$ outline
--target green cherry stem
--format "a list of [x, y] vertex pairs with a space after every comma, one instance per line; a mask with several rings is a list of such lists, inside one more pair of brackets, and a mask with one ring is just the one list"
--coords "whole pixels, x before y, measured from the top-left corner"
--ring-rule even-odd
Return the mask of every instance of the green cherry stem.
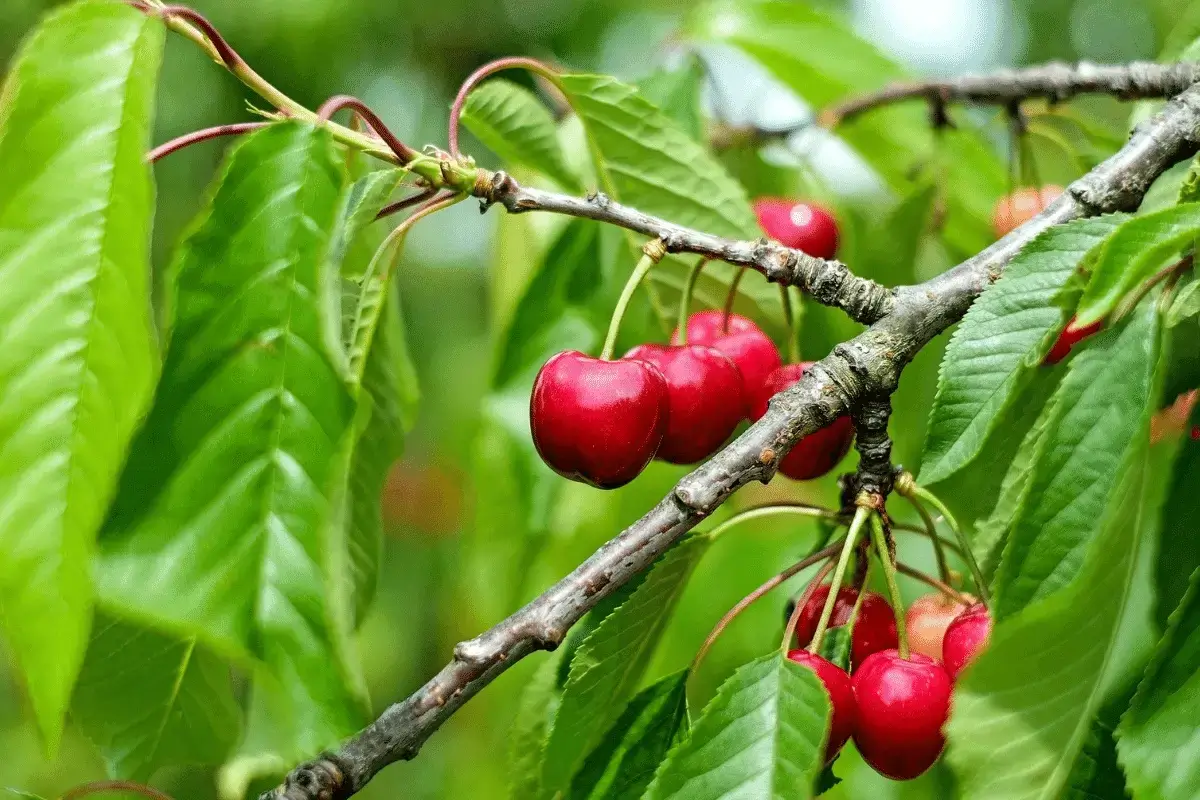
[[643, 247], [643, 255], [627, 281], [615, 306], [600, 356], [601, 360], [612, 360], [620, 325], [634, 293], [655, 264], [664, 256], [665, 250], [659, 240], [652, 240]]
[[711, 537], [716, 538], [731, 528], [744, 522], [776, 515], [792, 515], [803, 516], [840, 522], [841, 518], [837, 512], [816, 506], [799, 503], [789, 503], [787, 504], [775, 504], [748, 509], [733, 515], [712, 528], [707, 534]]
[[851, 523], [835, 568], [829, 591], [811, 643], [808, 648], [809, 652], [818, 653], [825, 632], [831, 619], [836, 600], [843, 581], [848, 563], [861, 530], [872, 513], [870, 509], [859, 506]]
[[990, 606], [990, 598], [988, 588], [981, 569], [961, 528], [950, 511], [940, 499], [926, 489], [912, 483], [912, 493], [915, 498], [929, 503], [943, 516], [958, 541], [964, 559], [967, 563], [971, 571], [978, 595], [985, 607]]
[[[833, 557], [841, 546], [841, 542], [837, 542], [799, 561], [772, 577], [740, 601], [723, 616], [698, 650], [690, 668], [690, 673], [694, 674], [702, 660], [725, 629], [735, 619], [748, 607], [782, 583], [810, 566]], [[829, 571], [827, 564], [825, 572]]]
[[903, 495], [918, 513], [929, 535], [935, 554], [939, 576], [943, 582], [949, 582], [949, 569], [944, 548], [940, 537], [937, 533], [936, 523], [923, 504], [915, 500], [911, 493]]
[[[835, 565], [832, 560], [827, 560], [823, 566], [808, 583], [798, 599], [785, 625], [779, 649], [785, 656], [789, 648], [800, 617], [816, 590], [823, 582]], [[840, 542], [830, 546], [837, 548]]]
[[681, 296], [677, 328], [680, 346], [686, 346], [688, 338], [688, 320], [695, 289], [700, 275], [709, 259], [702, 257], [697, 262], [690, 272]]
[[968, 606], [972, 603], [962, 594], [948, 584], [933, 577], [920, 570], [897, 561], [895, 566], [899, 573], [924, 583], [948, 598], [964, 606]]
[[908, 659], [909, 653], [903, 603], [896, 577], [896, 567], [891, 558], [884, 533], [882, 519], [877, 515], [872, 515], [870, 522], [872, 540], [880, 561], [883, 567], [891, 605], [896, 622], [899, 654], [902, 659]]
[[800, 363], [799, 343], [794, 311], [792, 300], [789, 288], [786, 284], [780, 284], [780, 292], [787, 339], [788, 361], [792, 364]]
[[739, 286], [747, 271], [747, 268], [738, 268], [732, 279], [723, 309], [722, 326], [722, 332], [727, 334], [729, 327], [729, 322], [731, 317], [738, 292]]

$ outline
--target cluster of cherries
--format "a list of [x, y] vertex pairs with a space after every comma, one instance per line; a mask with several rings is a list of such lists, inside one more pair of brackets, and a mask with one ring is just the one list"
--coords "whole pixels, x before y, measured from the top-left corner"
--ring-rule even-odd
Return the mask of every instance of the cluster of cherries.
[[[832, 710], [825, 759], [829, 764], [852, 736], [863, 759], [882, 775], [897, 780], [910, 780], [922, 774], [938, 759], [944, 747], [943, 726], [949, 715], [953, 683], [971, 660], [985, 647], [991, 624], [987, 609], [980, 604], [965, 605], [937, 593], [920, 598], [906, 611], [905, 626], [911, 651], [906, 659], [899, 654], [896, 621], [891, 607], [881, 595], [865, 592], [850, 638], [850, 673], [820, 655], [804, 649], [790, 650], [787, 658], [814, 671], [830, 697]], [[816, 588], [801, 611], [795, 632], [800, 649], [811, 643], [830, 589], [827, 584]], [[847, 625], [859, 595], [855, 589], [843, 586], [836, 598], [829, 627]]]
[[[707, 458], [724, 443], [743, 419], [756, 420], [765, 415], [770, 397], [799, 381], [812, 362], [784, 365], [774, 342], [750, 318], [711, 309], [693, 314], [686, 321], [686, 336], [676, 329], [669, 344], [641, 344], [618, 359], [595, 358], [576, 351], [560, 352], [547, 361], [538, 374], [532, 392], [530, 415], [532, 438], [542, 459], [560, 475], [601, 488], [618, 488], [635, 478], [654, 457], [674, 464], [692, 464]], [[833, 258], [838, 242], [837, 224], [829, 213], [815, 205], [768, 197], [755, 202], [756, 216], [767, 235], [787, 246], [823, 258]], [[847, 415], [802, 440], [781, 462], [779, 472], [796, 480], [812, 479], [828, 473], [848, 453], [855, 429]]]

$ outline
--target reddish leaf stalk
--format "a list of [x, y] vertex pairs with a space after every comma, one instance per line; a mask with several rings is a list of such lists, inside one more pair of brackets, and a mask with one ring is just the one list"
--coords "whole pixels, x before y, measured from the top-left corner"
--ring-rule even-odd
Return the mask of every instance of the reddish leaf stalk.
[[273, 123], [267, 122], [246, 122], [217, 126], [197, 131], [178, 137], [159, 146], [149, 152], [145, 160], [150, 163], [155, 163], [162, 159], [191, 145], [223, 137], [240, 135], [259, 130]]
[[456, 159], [461, 159], [462, 155], [459, 149], [459, 137], [458, 133], [460, 117], [468, 95], [482, 80], [491, 75], [504, 70], [517, 68], [526, 69], [545, 78], [561, 90], [558, 74], [543, 62], [528, 57], [510, 57], [496, 60], [484, 65], [468, 76], [461, 86], [453, 102], [450, 113], [448, 132], [448, 142], [451, 155]]

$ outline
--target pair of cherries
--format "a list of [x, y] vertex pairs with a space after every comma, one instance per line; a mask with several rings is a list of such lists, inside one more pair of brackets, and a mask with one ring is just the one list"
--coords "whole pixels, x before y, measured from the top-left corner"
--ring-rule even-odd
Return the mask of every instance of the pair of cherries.
[[[617, 360], [596, 359], [574, 350], [556, 354], [543, 366], [534, 383], [530, 413], [532, 438], [542, 459], [560, 475], [601, 488], [618, 488], [635, 478], [654, 457], [675, 464], [692, 464], [707, 458], [725, 441], [743, 418], [755, 421], [765, 414], [770, 397], [797, 382], [810, 364], [783, 365], [776, 345], [750, 318], [707, 310], [688, 317], [686, 345], [676, 330], [670, 345], [642, 344]], [[819, 207], [768, 197], [755, 203], [755, 211], [765, 232], [785, 244], [822, 257], [831, 257], [837, 246], [837, 228], [832, 216]], [[800, 481], [827, 474], [848, 452], [853, 435], [853, 424], [846, 416], [801, 441], [781, 462], [779, 472]]]
[[[821, 656], [802, 649], [789, 651], [788, 658], [812, 670], [828, 692], [832, 710], [825, 757], [828, 764], [852, 736], [863, 759], [881, 774], [896, 780], [910, 780], [925, 772], [939, 757], [945, 744], [942, 728], [949, 715], [952, 686], [959, 673], [984, 646], [991, 624], [985, 607], [975, 604], [947, 622], [940, 646], [945, 662], [914, 650], [907, 659], [899, 656], [894, 615], [887, 601], [870, 591], [864, 597], [851, 639], [852, 675]], [[801, 648], [811, 640], [830, 587], [819, 587], [803, 609], [796, 629]], [[847, 624], [858, 595], [854, 588], [839, 589], [830, 623], [831, 627]], [[920, 617], [929, 613], [919, 607], [923, 599], [914, 604]], [[913, 630], [911, 614], [905, 628]]]

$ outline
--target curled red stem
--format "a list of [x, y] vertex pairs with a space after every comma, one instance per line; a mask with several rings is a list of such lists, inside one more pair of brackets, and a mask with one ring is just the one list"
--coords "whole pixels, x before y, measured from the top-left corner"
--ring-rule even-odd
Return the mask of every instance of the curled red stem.
[[73, 800], [101, 793], [122, 791], [135, 793], [154, 800], [174, 800], [171, 796], [150, 786], [130, 781], [120, 780], [106, 780], [87, 783], [73, 788], [63, 794], [61, 800]]
[[317, 117], [322, 121], [328, 121], [341, 110], [350, 109], [365, 121], [375, 135], [379, 137], [392, 151], [402, 163], [409, 163], [419, 154], [400, 140], [395, 135], [372, 109], [356, 97], [345, 95], [337, 95], [326, 101], [317, 111]]
[[448, 144], [451, 155], [457, 159], [462, 157], [458, 143], [459, 120], [468, 95], [482, 80], [491, 75], [504, 70], [517, 68], [526, 69], [545, 78], [558, 87], [558, 75], [547, 65], [535, 59], [524, 57], [507, 57], [490, 62], [482, 66], [469, 75], [461, 86], [453, 102], [450, 113], [448, 133]]
[[242, 58], [224, 38], [213, 24], [206, 18], [195, 10], [185, 6], [172, 5], [161, 8], [158, 12], [165, 17], [179, 17], [194, 25], [202, 31], [209, 40], [229, 70], [237, 70], [246, 63]]
[[264, 128], [271, 124], [270, 122], [246, 122], [217, 126], [189, 133], [167, 142], [153, 149], [146, 157], [147, 162], [154, 163], [165, 157], [194, 144], [222, 137], [240, 135]]
[[438, 189], [432, 187], [416, 194], [385, 206], [377, 215], [375, 219], [378, 220], [388, 217], [405, 209], [424, 202], [432, 198], [436, 193]]

